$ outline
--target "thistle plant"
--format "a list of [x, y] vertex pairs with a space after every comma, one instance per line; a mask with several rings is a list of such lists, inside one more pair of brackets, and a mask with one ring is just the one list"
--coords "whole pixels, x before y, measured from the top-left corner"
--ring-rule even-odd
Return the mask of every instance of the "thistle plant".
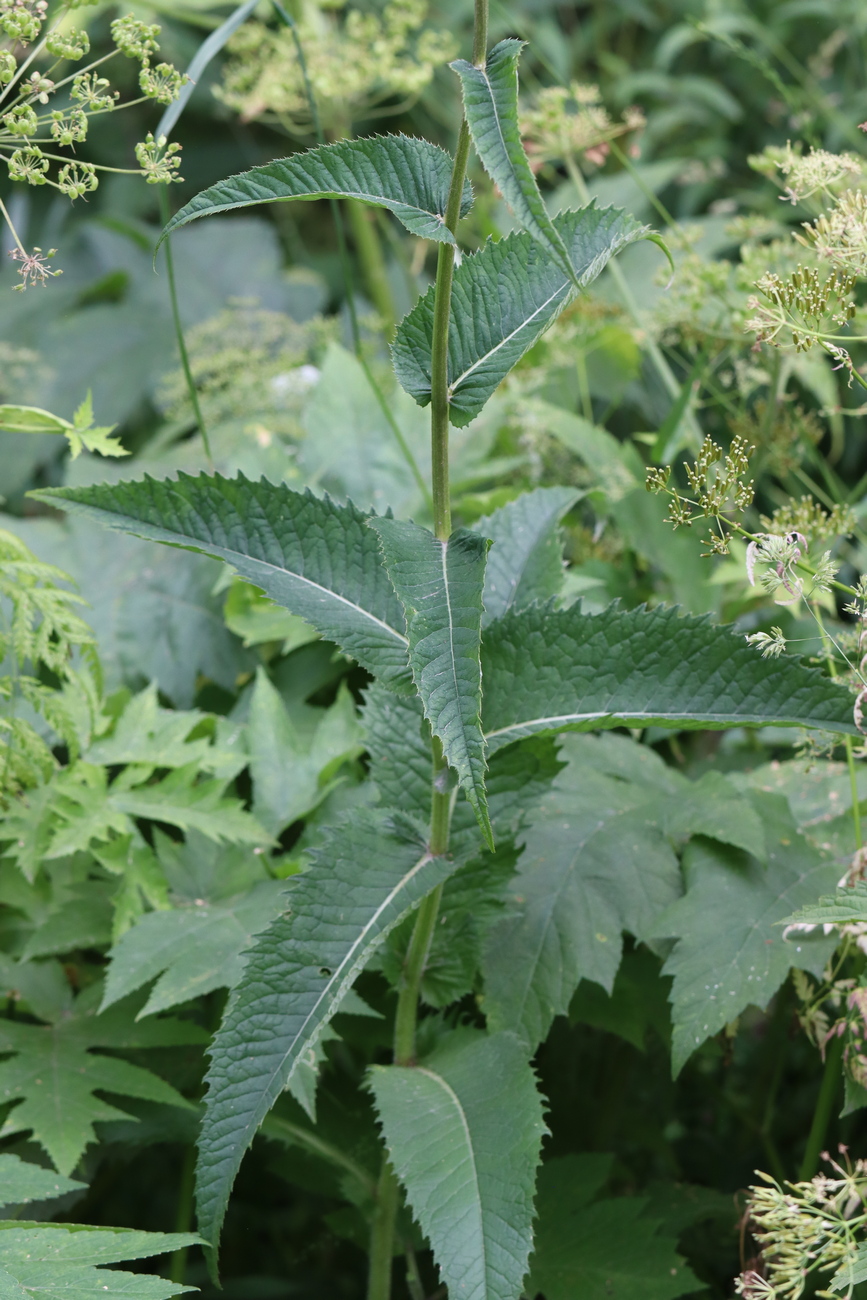
[[[73, 0], [62, 0], [50, 14], [47, 0], [0, 0], [0, 158], [5, 162], [10, 183], [38, 187], [49, 185], [73, 202], [97, 190], [101, 173], [141, 174], [151, 184], [167, 184], [179, 179], [180, 147], [150, 134], [135, 146], [136, 168], [115, 168], [79, 160], [75, 155], [86, 140], [92, 118], [148, 101], [167, 106], [177, 98], [186, 79], [167, 63], [157, 62], [159, 28], [129, 16], [114, 19], [110, 28], [115, 50], [87, 63], [91, 43], [87, 32], [68, 25], [67, 16], [76, 6]], [[14, 288], [22, 291], [34, 284], [46, 285], [48, 280], [62, 273], [51, 265], [57, 249], [25, 248], [14, 226], [7, 206], [0, 196], [0, 211], [15, 244], [9, 255], [18, 264], [19, 282]], [[123, 102], [103, 72], [110, 59], [124, 57], [138, 62], [140, 97]]]
[[[594, 615], [558, 604], [564, 578], [558, 524], [579, 498], [574, 488], [538, 488], [466, 528], [452, 518], [449, 429], [469, 426], [517, 362], [622, 248], [656, 235], [624, 212], [591, 204], [549, 217], [521, 141], [518, 119], [518, 40], [488, 46], [486, 0], [476, 0], [472, 58], [451, 64], [462, 90], [463, 116], [453, 156], [426, 141], [394, 134], [325, 144], [221, 181], [193, 198], [165, 227], [164, 236], [197, 218], [268, 202], [344, 197], [389, 211], [411, 235], [437, 244], [437, 281], [398, 325], [391, 356], [399, 383], [431, 416], [430, 511], [413, 522], [269, 482], [213, 474], [41, 491], [39, 498], [131, 534], [215, 556], [342, 650], [366, 672], [362, 724], [378, 801], [321, 828], [309, 868], [288, 882], [280, 911], [253, 940], [213, 1042], [197, 1175], [198, 1222], [215, 1270], [222, 1223], [241, 1160], [269, 1113], [311, 1068], [357, 978], [374, 966], [387, 985], [392, 1053], [365, 1075], [382, 1135], [380, 1171], [357, 1204], [369, 1225], [368, 1300], [392, 1296], [395, 1253], [405, 1255], [407, 1290], [423, 1295], [400, 1207], [412, 1210], [449, 1294], [506, 1300], [548, 1289], [544, 1249], [533, 1256], [534, 1187], [545, 1124], [532, 1055], [586, 973], [610, 988], [620, 961], [620, 930], [649, 935], [655, 914], [636, 866], [632, 821], [601, 870], [607, 879], [604, 905], [574, 902], [575, 843], [583, 840], [577, 758], [561, 734], [630, 726], [709, 728], [781, 724], [855, 732], [850, 693], [819, 671], [791, 659], [769, 664], [725, 628], [666, 609], [609, 609]], [[702, 807], [685, 814], [675, 791], [640, 795], [662, 895], [674, 903], [682, 889], [674, 842], [706, 824]], [[522, 228], [459, 259], [460, 222], [473, 202], [466, 170], [472, 146]], [[675, 1066], [731, 1018], [721, 1000], [675, 1011]], [[698, 488], [721, 518], [729, 493], [746, 493], [744, 447], [721, 483]], [[763, 853], [735, 815], [734, 842]], [[758, 985], [744, 985], [745, 1002], [755, 1000]]]

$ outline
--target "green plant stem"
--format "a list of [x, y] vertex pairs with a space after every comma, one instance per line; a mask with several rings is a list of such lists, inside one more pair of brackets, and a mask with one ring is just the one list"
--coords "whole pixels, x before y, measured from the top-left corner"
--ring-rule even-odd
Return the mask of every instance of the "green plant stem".
[[[179, 1233], [186, 1233], [190, 1231], [192, 1222], [196, 1158], [196, 1148], [191, 1145], [186, 1148], [182, 1167], [176, 1214], [175, 1231]], [[171, 1255], [169, 1273], [169, 1281], [183, 1286], [185, 1279], [188, 1251], [188, 1247], [181, 1247]]]
[[[207, 429], [202, 413], [187, 349], [180, 314], [170, 236], [163, 243], [169, 290], [175, 333], [188, 392], [205, 450], [209, 469], [213, 472], [215, 468]], [[160, 185], [159, 190], [160, 215], [164, 227], [168, 222], [171, 215], [166, 185]]]
[[393, 337], [396, 324], [396, 314], [383, 251], [376, 228], [366, 205], [357, 200], [347, 199], [346, 206], [366, 286], [374, 306], [382, 321], [385, 335], [390, 341]]
[[[654, 340], [647, 336], [644, 345], [662, 383], [675, 402], [681, 394], [681, 386], [664, 355]], [[607, 267], [629, 314], [637, 326], [644, 330], [638, 305], [624, 274], [616, 259], [612, 258]], [[566, 156], [565, 163], [567, 172], [582, 202], [587, 205], [592, 199], [583, 176], [573, 159]], [[693, 442], [697, 445], [702, 441], [702, 434], [693, 412], [688, 409], [684, 412], [683, 421]]]
[[391, 1295], [394, 1231], [399, 1199], [399, 1185], [386, 1156], [384, 1157], [377, 1189], [376, 1205], [372, 1223], [369, 1259], [368, 1286], [368, 1300], [389, 1300]]
[[804, 1154], [798, 1175], [800, 1181], [811, 1179], [817, 1171], [821, 1154], [826, 1145], [827, 1134], [840, 1081], [842, 1057], [844, 1045], [842, 1037], [835, 1037], [828, 1047], [822, 1081]]
[[[857, 850], [861, 850], [863, 846], [863, 838], [857, 782], [857, 773], [851, 737], [844, 735], [843, 740], [846, 756], [852, 802], [852, 812], [854, 836]], [[831, 677], [836, 679], [837, 673], [832, 650], [832, 640], [826, 630], [818, 602], [810, 602], [813, 616], [819, 628], [822, 640], [823, 648]]]

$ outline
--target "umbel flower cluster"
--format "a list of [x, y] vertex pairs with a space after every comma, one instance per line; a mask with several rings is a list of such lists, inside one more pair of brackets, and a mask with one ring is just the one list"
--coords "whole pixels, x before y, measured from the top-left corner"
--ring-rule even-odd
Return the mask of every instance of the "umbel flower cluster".
[[750, 1187], [746, 1210], [750, 1232], [761, 1248], [761, 1258], [745, 1269], [735, 1283], [736, 1294], [750, 1300], [800, 1300], [813, 1274], [842, 1273], [833, 1290], [821, 1289], [810, 1293], [825, 1298], [851, 1297], [855, 1281], [846, 1282], [846, 1269], [854, 1261], [867, 1221], [867, 1160], [850, 1161], [845, 1147], [839, 1147], [840, 1161], [823, 1154], [831, 1172], [819, 1174], [811, 1180], [781, 1185], [767, 1175], [757, 1171], [764, 1184]]
[[626, 108], [620, 121], [613, 120], [602, 103], [598, 86], [572, 82], [569, 87], [549, 87], [540, 91], [532, 108], [525, 109], [521, 117], [521, 129], [526, 151], [532, 165], [538, 167], [549, 161], [560, 161], [582, 155], [589, 163], [601, 164], [605, 159], [611, 141], [626, 134], [640, 132], [645, 125], [644, 115], [638, 107]]
[[[65, 20], [74, 3], [68, 0], [49, 18], [47, 0], [0, 0], [0, 154], [12, 183], [53, 187], [72, 201], [86, 196], [98, 188], [100, 170], [123, 170], [144, 176], [148, 183], [167, 183], [178, 179], [180, 146], [149, 135], [135, 147], [137, 168], [110, 169], [76, 159], [77, 147], [86, 141], [91, 118], [149, 100], [165, 106], [177, 98], [186, 78], [167, 63], [154, 61], [160, 28], [126, 15], [110, 24], [114, 50], [74, 71], [70, 65], [83, 63], [91, 51], [88, 32], [69, 26]], [[10, 255], [19, 265], [19, 290], [61, 273], [49, 267], [56, 250], [25, 249], [0, 196], [0, 214], [11, 231], [15, 245]], [[123, 104], [103, 71], [107, 62], [118, 55], [138, 61], [140, 96]]]
[[[353, 8], [343, 12], [342, 2], [308, 6], [297, 28], [310, 83], [323, 125], [331, 134], [350, 132], [353, 121], [401, 112], [413, 103], [433, 78], [435, 68], [457, 56], [457, 43], [451, 33], [423, 28], [427, 13], [427, 0], [389, 0], [379, 15]], [[292, 31], [285, 27], [273, 28], [261, 22], [251, 22], [241, 26], [229, 45], [230, 56], [217, 96], [245, 120], [260, 119], [303, 138], [313, 132], [310, 102]]]

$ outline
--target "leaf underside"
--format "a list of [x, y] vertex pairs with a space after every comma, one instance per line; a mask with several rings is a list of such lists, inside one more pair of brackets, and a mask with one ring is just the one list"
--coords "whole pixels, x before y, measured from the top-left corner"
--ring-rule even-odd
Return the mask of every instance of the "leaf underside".
[[271, 924], [250, 949], [241, 980], [232, 995], [224, 1020], [213, 1044], [205, 1118], [200, 1143], [197, 1189], [198, 1220], [201, 1231], [215, 1250], [230, 1191], [243, 1156], [263, 1119], [323, 1030], [367, 960], [386, 934], [434, 888], [456, 870], [459, 863], [447, 858], [432, 858], [420, 844], [396, 837], [383, 813], [364, 809], [343, 827], [331, 831], [312, 868], [295, 882], [287, 899], [289, 911]]
[[74, 510], [116, 530], [208, 554], [229, 562], [240, 576], [256, 585], [277, 603], [301, 617], [394, 689], [411, 689], [403, 612], [383, 566], [378, 538], [367, 525], [368, 517], [356, 508], [261, 480], [180, 474], [176, 480], [143, 480], [112, 485], [47, 490], [44, 498], [57, 508]]
[[527, 232], [542, 245], [568, 279], [577, 284], [576, 273], [561, 235], [548, 213], [522, 145], [518, 116], [518, 61], [525, 42], [506, 38], [491, 49], [482, 68], [458, 59], [450, 65], [460, 78], [466, 119], [477, 152], [488, 174], [500, 190], [510, 208]]
[[[570, 277], [529, 233], [519, 232], [485, 245], [455, 268], [449, 331], [448, 375], [451, 423], [463, 428], [479, 413], [504, 377], [549, 327], [578, 290]], [[598, 209], [594, 203], [579, 211], [565, 212], [554, 218], [554, 225], [568, 251], [576, 283], [583, 288], [594, 280], [617, 251], [647, 235], [649, 229], [621, 210], [610, 208]], [[395, 372], [401, 385], [422, 407], [430, 402], [434, 291], [432, 286], [399, 325], [392, 351]]]
[[[320, 146], [225, 179], [195, 196], [168, 222], [160, 239], [199, 217], [258, 204], [292, 199], [351, 198], [390, 210], [412, 234], [427, 239], [454, 244], [454, 236], [443, 221], [453, 162], [446, 152], [430, 142], [401, 135], [389, 135]], [[472, 207], [472, 189], [466, 181], [462, 198], [461, 217]]]
[[369, 1077], [390, 1158], [405, 1189], [411, 1208], [429, 1241], [448, 1293], [463, 1300], [519, 1300], [531, 1245], [535, 1175], [544, 1129], [541, 1098], [524, 1049], [510, 1033], [484, 1036], [475, 1031], [461, 1030], [417, 1067], [373, 1067]]
[[428, 531], [412, 523], [389, 519], [377, 519], [370, 522], [381, 539], [387, 571], [404, 609], [409, 641], [409, 659], [415, 683], [433, 733], [440, 739], [445, 758], [454, 769], [491, 848], [493, 843], [485, 793], [485, 757], [480, 718], [481, 698], [480, 638], [487, 544], [485, 539], [465, 529], [456, 530], [445, 543]]
[[682, 616], [677, 608], [623, 610], [615, 605], [598, 614], [583, 614], [578, 606], [559, 611], [538, 607], [507, 615], [487, 628], [482, 647], [483, 727], [490, 752], [531, 734], [575, 730], [597, 730], [621, 725], [724, 729], [738, 726], [791, 725], [856, 735], [851, 694], [841, 685], [797, 660], [765, 660], [727, 629], [713, 624], [705, 617]]

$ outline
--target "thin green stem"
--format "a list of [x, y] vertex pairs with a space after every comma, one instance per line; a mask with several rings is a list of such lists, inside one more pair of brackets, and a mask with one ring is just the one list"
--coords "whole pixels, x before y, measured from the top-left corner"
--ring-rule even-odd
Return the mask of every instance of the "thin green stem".
[[[862, 827], [854, 752], [851, 737], [846, 735], [843, 739], [851, 790], [853, 827], [856, 848], [859, 852], [863, 846]], [[825, 628], [820, 609], [815, 601], [811, 606], [814, 618], [820, 630], [822, 641], [830, 676], [836, 680], [837, 675], [836, 666], [830, 646], [835, 644]]]
[[376, 1206], [372, 1222], [369, 1263], [367, 1300], [390, 1300], [392, 1287], [394, 1230], [399, 1200], [399, 1185], [386, 1156], [384, 1157], [377, 1189]]
[[393, 338], [396, 322], [396, 311], [382, 248], [376, 229], [371, 220], [366, 205], [357, 200], [347, 199], [346, 206], [354, 238], [355, 247], [362, 269], [365, 283], [374, 307], [381, 318], [385, 335], [389, 341]]
[[[196, 1148], [190, 1144], [186, 1149], [182, 1166], [176, 1213], [175, 1232], [186, 1233], [190, 1231], [192, 1222], [196, 1159]], [[172, 1254], [169, 1269], [169, 1281], [182, 1286], [185, 1281], [188, 1247], [181, 1247]]]
[[333, 1164], [347, 1173], [358, 1183], [361, 1190], [367, 1195], [372, 1196], [376, 1194], [376, 1183], [366, 1170], [342, 1150], [322, 1138], [319, 1134], [278, 1116], [271, 1114], [263, 1123], [261, 1131], [263, 1136], [287, 1143], [304, 1147]]
[[0, 213], [12, 236], [20, 252], [26, 256], [26, 251], [22, 244], [6, 207], [0, 198]]
[[817, 1172], [821, 1153], [827, 1143], [827, 1135], [841, 1078], [841, 1067], [844, 1044], [842, 1037], [835, 1037], [828, 1048], [822, 1081], [810, 1131], [798, 1176], [799, 1181], [811, 1179]]
[[[205, 450], [209, 467], [213, 473], [214, 463], [206, 425], [203, 417], [186, 345], [180, 314], [170, 236], [164, 240], [165, 258], [170, 299], [176, 337], [188, 392]], [[168, 222], [171, 215], [166, 187], [161, 185], [159, 196], [161, 217], [164, 227]]]

